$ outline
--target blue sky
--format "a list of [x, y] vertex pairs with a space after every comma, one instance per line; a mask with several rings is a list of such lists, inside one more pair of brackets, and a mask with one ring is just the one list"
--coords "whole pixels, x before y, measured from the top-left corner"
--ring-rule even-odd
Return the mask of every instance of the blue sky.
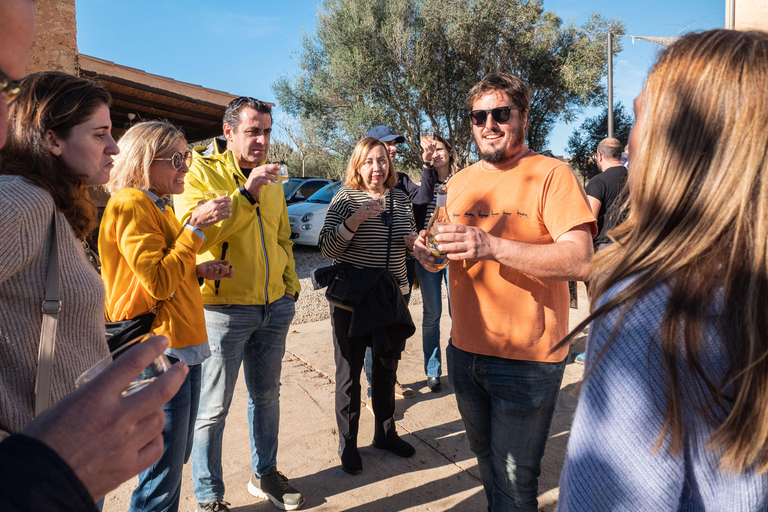
[[[301, 50], [302, 31], [314, 33], [318, 0], [229, 0], [225, 2], [206, 0], [132, 0], [124, 3], [111, 0], [76, 0], [79, 52], [156, 74], [238, 95], [253, 96], [266, 101], [275, 101], [270, 85], [281, 75], [294, 76], [298, 69], [297, 53]], [[589, 0], [544, 0], [544, 8], [581, 25], [593, 11], [600, 11], [603, 16], [622, 18], [627, 34], [643, 36], [677, 36], [689, 31], [723, 27], [725, 2], [721, 0]], [[623, 50], [614, 60], [614, 94], [629, 110], [635, 96], [639, 93], [646, 75], [660, 46], [644, 41], [622, 38]], [[558, 155], [564, 155], [568, 137], [584, 118], [596, 115], [599, 109], [587, 109], [575, 122], [558, 124], [550, 135], [550, 148]]]

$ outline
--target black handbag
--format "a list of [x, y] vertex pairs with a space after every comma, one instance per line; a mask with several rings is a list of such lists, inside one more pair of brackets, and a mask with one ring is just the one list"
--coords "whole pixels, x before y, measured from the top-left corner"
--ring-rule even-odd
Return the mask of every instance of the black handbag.
[[355, 307], [363, 300], [370, 290], [372, 286], [380, 277], [385, 271], [385, 269], [372, 268], [359, 268], [347, 263], [340, 263], [335, 273], [326, 290], [326, 299], [335, 306], [350, 311], [354, 311]]
[[158, 309], [154, 308], [150, 312], [127, 320], [112, 322], [106, 322], [106, 339], [110, 352], [113, 352], [135, 338], [141, 336], [150, 332], [154, 321], [157, 315]]
[[[106, 340], [111, 353], [135, 338], [147, 334], [151, 331], [152, 325], [162, 306], [165, 301], [159, 301], [148, 312], [133, 318], [120, 321], [110, 322], [106, 322]], [[172, 300], [177, 290], [175, 290], [167, 300]]]
[[323, 270], [338, 266], [325, 292], [326, 299], [335, 306], [345, 310], [352, 311], [363, 300], [370, 290], [372, 285], [388, 269], [390, 258], [392, 233], [394, 221], [392, 193], [389, 197], [389, 212], [391, 220], [389, 224], [386, 263], [384, 269], [366, 268], [360, 268], [348, 263], [342, 263], [318, 270]]

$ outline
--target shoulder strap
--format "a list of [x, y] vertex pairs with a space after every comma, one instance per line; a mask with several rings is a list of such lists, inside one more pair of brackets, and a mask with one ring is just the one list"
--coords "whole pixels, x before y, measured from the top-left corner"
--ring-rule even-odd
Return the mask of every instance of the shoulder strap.
[[390, 255], [391, 249], [392, 235], [394, 220], [393, 207], [393, 203], [392, 190], [390, 190], [388, 203], [390, 216], [390, 221], [388, 229], [388, 235], [387, 252], [385, 270], [389, 270]]
[[59, 298], [59, 276], [56, 209], [54, 205], [51, 240], [48, 259], [45, 298], [42, 304], [42, 310], [43, 316], [40, 339], [37, 372], [35, 388], [35, 418], [51, 406], [51, 385], [54, 345], [58, 316], [61, 309], [61, 302]]

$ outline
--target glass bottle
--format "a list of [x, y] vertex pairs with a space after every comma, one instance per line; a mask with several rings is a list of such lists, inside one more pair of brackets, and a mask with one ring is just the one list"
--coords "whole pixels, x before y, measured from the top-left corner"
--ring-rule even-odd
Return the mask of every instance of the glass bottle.
[[437, 250], [437, 244], [434, 237], [438, 233], [437, 228], [442, 225], [450, 224], [450, 219], [446, 208], [447, 198], [447, 188], [444, 184], [437, 187], [436, 203], [436, 207], [427, 227], [428, 237], [428, 247], [435, 259], [434, 266], [440, 269], [445, 268], [449, 262], [446, 252]]

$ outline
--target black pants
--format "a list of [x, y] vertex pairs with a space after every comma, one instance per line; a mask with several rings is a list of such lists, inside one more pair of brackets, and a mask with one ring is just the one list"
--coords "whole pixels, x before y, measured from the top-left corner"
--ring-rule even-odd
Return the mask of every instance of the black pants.
[[[333, 331], [334, 353], [336, 370], [335, 410], [340, 443], [343, 448], [348, 442], [356, 443], [359, 427], [359, 420], [361, 408], [361, 389], [360, 382], [366, 349], [371, 337], [352, 337], [348, 335], [352, 312], [330, 305], [331, 319]], [[383, 436], [395, 428], [394, 418], [395, 404], [394, 388], [396, 379], [397, 360], [388, 361], [387, 367], [379, 358], [374, 357], [372, 363], [371, 393], [376, 426], [376, 437]]]

